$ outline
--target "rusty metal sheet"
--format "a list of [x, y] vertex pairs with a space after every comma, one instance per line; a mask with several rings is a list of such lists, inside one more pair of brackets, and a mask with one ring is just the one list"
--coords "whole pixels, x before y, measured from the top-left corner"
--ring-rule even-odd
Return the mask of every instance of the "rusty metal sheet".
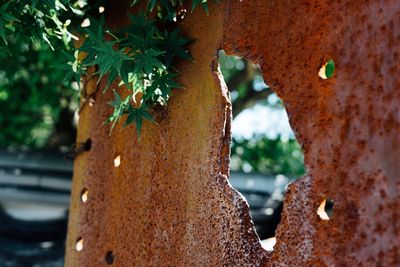
[[[145, 123], [140, 140], [137, 139], [134, 127], [121, 128], [119, 124], [109, 137], [109, 127], [102, 125], [112, 110], [107, 103], [112, 97], [111, 91], [104, 95], [98, 89], [95, 105], [83, 107], [79, 124], [78, 143], [91, 138], [91, 150], [81, 154], [76, 158], [67, 248], [66, 266], [106, 266], [110, 264], [117, 266], [198, 266], [247, 265], [260, 264], [263, 253], [250, 219], [247, 204], [227, 182], [229, 167], [229, 154], [231, 110], [225, 85], [221, 86], [216, 56], [222, 40], [223, 10], [213, 6], [211, 15], [207, 17], [200, 9], [183, 22], [183, 28], [187, 35], [197, 39], [190, 49], [196, 63], [182, 62], [179, 68], [182, 72], [179, 79], [186, 89], [175, 90], [167, 108], [153, 112], [158, 124]], [[126, 23], [128, 18], [122, 13], [110, 11], [109, 24], [117, 26]], [[80, 195], [84, 189], [87, 200], [83, 203]], [[126, 10], [116, 3], [117, 10]], [[115, 158], [118, 166], [114, 166]]]
[[[266, 81], [283, 100], [289, 115], [291, 124], [304, 151], [307, 176], [289, 186], [286, 195], [282, 220], [277, 233], [277, 243], [271, 258], [265, 265], [282, 266], [400, 266], [400, 120], [399, 60], [400, 14], [400, 1], [250, 1], [241, 2], [233, 1], [227, 6], [225, 29], [225, 43], [230, 53], [246, 56], [260, 63]], [[317, 214], [317, 210], [322, 201], [327, 198], [334, 200], [333, 214], [330, 220], [322, 220]], [[336, 70], [333, 78], [324, 80], [317, 75], [320, 67], [331, 58], [336, 62]]]
[[[75, 164], [66, 258], [66, 266], [327, 266], [399, 266], [400, 236], [399, 180], [400, 166], [400, 112], [399, 69], [400, 3], [396, 1], [369, 1], [353, 0], [331, 1], [245, 0], [210, 6], [211, 13], [208, 17], [200, 10], [188, 15], [182, 23], [186, 34], [197, 39], [190, 49], [196, 63], [182, 62], [180, 81], [186, 89], [175, 90], [167, 109], [154, 111], [158, 124], [145, 123], [140, 141], [136, 139], [133, 127], [124, 128], [117, 126], [110, 137], [108, 128], [102, 124], [112, 110], [107, 104], [112, 94], [95, 93], [96, 104], [82, 108], [79, 125], [78, 142], [92, 141], [90, 149], [77, 157]], [[281, 225], [277, 232], [277, 243], [272, 254], [263, 250], [254, 231], [247, 204], [228, 183], [231, 110], [226, 88], [217, 69], [216, 56], [219, 48], [224, 48], [228, 53], [244, 56], [260, 64], [266, 81], [283, 99], [296, 135], [304, 150], [307, 175], [287, 188]], [[127, 22], [125, 11], [129, 3], [117, 1], [111, 5], [108, 25], [121, 26]], [[334, 78], [323, 80], [318, 75], [319, 69], [330, 57], [337, 63]], [[322, 220], [317, 213], [318, 207], [327, 198], [334, 200], [333, 214], [329, 220]], [[87, 83], [87, 90], [95, 92], [95, 84]]]

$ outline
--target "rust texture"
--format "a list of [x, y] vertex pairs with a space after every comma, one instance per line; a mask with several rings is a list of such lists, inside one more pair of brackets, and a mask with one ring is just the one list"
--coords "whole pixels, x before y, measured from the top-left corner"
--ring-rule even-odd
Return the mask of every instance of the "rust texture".
[[[266, 81], [283, 100], [290, 115], [290, 122], [305, 153], [306, 177], [289, 186], [286, 195], [282, 220], [277, 233], [277, 244], [269, 264], [284, 266], [400, 266], [400, 137], [400, 84], [399, 75], [400, 1], [261, 1], [255, 1], [232, 1], [226, 8], [225, 42], [230, 53], [246, 56], [260, 63]], [[326, 197], [334, 200], [333, 217], [328, 221], [321, 220], [316, 213], [319, 205]], [[319, 67], [331, 58], [337, 63], [334, 78], [323, 80], [317, 76]]]
[[[352, 0], [322, 1], [261, 0], [227, 1], [220, 5], [211, 5], [208, 17], [200, 10], [188, 15], [182, 23], [183, 31], [197, 40], [190, 48], [196, 63], [182, 62], [179, 67], [183, 71], [179, 81], [186, 86], [184, 90], [175, 90], [167, 109], [154, 111], [158, 124], [145, 123], [140, 141], [136, 139], [134, 127], [123, 128], [118, 125], [110, 137], [108, 128], [102, 124], [112, 110], [106, 103], [112, 98], [111, 91], [103, 96], [94, 83], [87, 82], [86, 90], [95, 94], [96, 104], [82, 108], [79, 125], [78, 143], [91, 139], [91, 148], [77, 157], [75, 165], [66, 259], [66, 266], [358, 266], [400, 266], [400, 179], [400, 107], [399, 74], [400, 2], [395, 0], [381, 1]], [[260, 64], [266, 81], [283, 100], [290, 117], [290, 121], [304, 150], [307, 175], [288, 187], [281, 222], [277, 231], [277, 243], [272, 254], [263, 250], [254, 231], [247, 204], [228, 183], [231, 110], [226, 88], [217, 69], [216, 54], [221, 47], [231, 54], [243, 56]], [[129, 1], [113, 1], [108, 19], [109, 25], [117, 27], [127, 23], [126, 11]], [[321, 220], [317, 213], [318, 206], [327, 198], [334, 200], [333, 216], [328, 220]], [[324, 80], [317, 76], [320, 67], [331, 57], [336, 63], [334, 78]], [[81, 238], [84, 246], [79, 253], [74, 247]], [[80, 195], [87, 188], [87, 200], [83, 202]], [[120, 164], [115, 168], [114, 161], [119, 155]]]

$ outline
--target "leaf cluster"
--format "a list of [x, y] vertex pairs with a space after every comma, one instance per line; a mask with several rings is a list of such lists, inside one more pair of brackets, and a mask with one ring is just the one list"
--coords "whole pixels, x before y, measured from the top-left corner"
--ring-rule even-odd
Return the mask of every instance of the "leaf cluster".
[[284, 140], [279, 136], [273, 139], [270, 138], [264, 135], [256, 135], [249, 139], [236, 138], [234, 137], [232, 141], [232, 170], [239, 171], [249, 172], [249, 171], [262, 173], [272, 175], [284, 174], [293, 177], [298, 177], [305, 174], [304, 163], [304, 156], [300, 146], [295, 139]]
[[2, 51], [8, 51], [8, 44], [10, 39], [20, 39], [21, 36], [31, 39], [32, 43], [45, 42], [54, 50], [54, 43], [60, 40], [67, 46], [72, 39], [78, 39], [70, 32], [71, 23], [74, 18], [82, 15], [84, 6], [86, 1], [58, 0], [0, 0], [0, 47]]
[[[119, 86], [123, 85], [131, 92], [123, 97], [113, 87], [115, 100], [109, 104], [115, 109], [107, 122], [112, 124], [111, 131], [121, 117], [126, 115], [124, 127], [135, 122], [138, 136], [140, 134], [143, 120], [154, 121], [149, 112], [150, 108], [156, 105], [166, 105], [170, 97], [172, 88], [182, 88], [175, 80], [179, 72], [173, 66], [174, 58], [193, 61], [186, 47], [192, 41], [182, 35], [180, 29], [176, 26], [171, 29], [163, 26], [169, 21], [176, 19], [176, 6], [183, 5], [183, 1], [158, 0], [160, 1], [148, 0], [146, 10], [133, 15], [129, 15], [131, 21], [130, 25], [118, 31], [112, 31], [104, 26], [104, 18], [99, 21], [91, 19], [90, 27], [85, 29], [86, 42], [75, 53], [74, 57], [69, 56], [69, 65], [72, 66], [67, 74], [67, 78], [75, 77], [78, 81], [86, 73], [89, 66], [97, 66], [98, 83], [104, 78], [106, 84], [105, 90], [119, 82]], [[194, 9], [201, 4], [207, 11], [207, 1], [195, 1], [191, 2]], [[148, 15], [156, 9], [158, 17], [152, 18]], [[137, 4], [138, 0], [135, 0], [132, 4]]]
[[33, 43], [26, 37], [19, 35], [7, 40], [9, 53], [0, 53], [0, 95], [0, 147], [17, 147], [26, 146], [34, 148], [40, 148], [47, 147], [58, 144], [68, 147], [75, 139], [73, 135], [72, 116], [79, 103], [79, 94], [71, 87], [70, 83], [63, 83], [64, 72], [52, 68], [53, 65], [62, 64], [64, 60], [61, 49], [65, 46], [61, 43], [54, 42], [54, 51], [45, 43]]

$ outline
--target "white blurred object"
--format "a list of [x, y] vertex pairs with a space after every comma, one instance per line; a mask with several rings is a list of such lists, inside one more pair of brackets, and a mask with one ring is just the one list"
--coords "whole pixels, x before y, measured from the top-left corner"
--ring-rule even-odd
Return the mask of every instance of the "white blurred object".
[[276, 243], [276, 238], [274, 237], [270, 238], [264, 240], [261, 240], [261, 244], [264, 249], [268, 251], [273, 251], [274, 247]]

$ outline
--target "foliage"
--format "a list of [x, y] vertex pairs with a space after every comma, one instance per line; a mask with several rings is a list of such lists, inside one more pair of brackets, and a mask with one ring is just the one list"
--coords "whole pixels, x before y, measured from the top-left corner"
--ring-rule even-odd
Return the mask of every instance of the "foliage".
[[319, 76], [323, 79], [328, 79], [332, 77], [333, 77], [335, 69], [335, 64], [333, 59], [329, 59], [320, 69], [318, 73]]
[[[97, 21], [92, 20], [89, 28], [85, 30], [86, 34], [86, 40], [84, 44], [75, 55], [74, 61], [68, 63], [73, 67], [67, 74], [67, 78], [74, 77], [79, 81], [90, 66], [97, 66], [98, 70], [95, 74], [99, 76], [98, 81], [107, 76], [105, 91], [117, 80], [121, 81], [118, 85], [124, 85], [131, 93], [121, 99], [121, 95], [114, 93], [116, 100], [110, 104], [115, 109], [107, 121], [112, 123], [111, 131], [123, 115], [127, 114], [124, 126], [135, 122], [138, 136], [140, 133], [143, 119], [153, 121], [152, 117], [149, 112], [149, 108], [158, 105], [166, 105], [170, 97], [171, 89], [182, 87], [174, 81], [179, 72], [171, 65], [176, 57], [186, 60], [193, 60], [185, 48], [190, 42], [189, 38], [182, 37], [176, 24], [171, 30], [167, 30], [166, 23], [176, 20], [176, 6], [183, 5], [184, 1], [164, 0], [148, 0], [146, 12], [139, 12], [138, 14], [130, 15], [131, 25], [117, 32], [105, 28], [103, 20]], [[208, 12], [207, 1], [192, 0], [192, 10], [200, 4]], [[157, 19], [150, 18], [150, 13], [157, 10]], [[86, 55], [81, 60], [80, 52]], [[132, 6], [140, 1], [134, 0]]]
[[255, 136], [249, 140], [243, 139], [238, 139], [234, 138], [232, 144], [232, 169], [235, 170], [258, 172], [272, 175], [283, 174], [294, 177], [302, 176], [305, 173], [303, 160], [304, 161], [300, 146], [295, 139], [282, 140], [279, 136], [275, 139], [270, 139], [265, 136]]
[[[63, 56], [56, 45], [53, 52], [48, 45], [39, 43], [32, 43], [21, 35], [8, 37], [9, 48], [9, 52], [16, 56], [9, 56], [8, 53], [0, 53], [0, 60], [2, 63], [0, 69], [0, 146], [28, 146], [36, 148], [42, 147], [48, 143], [49, 139], [54, 133], [58, 121], [64, 110], [71, 113], [71, 120], [62, 122], [72, 128], [72, 115], [74, 110], [78, 105], [78, 91], [71, 89], [70, 83], [62, 83], [64, 73], [53, 68], [50, 66], [63, 63]], [[68, 139], [73, 140], [73, 135]]]
[[73, 111], [78, 107], [78, 92], [71, 89], [71, 83], [63, 81], [64, 73], [53, 68], [53, 66], [64, 64], [62, 51], [70, 51], [71, 41], [76, 38], [71, 32], [72, 26], [77, 25], [86, 9], [86, 2], [82, 0], [71, 1], [67, 0], [12, 0], [8, 1], [0, 0], [0, 59], [3, 64], [0, 67], [0, 126], [1, 130], [0, 137], [0, 146], [28, 146], [37, 148], [57, 142], [61, 144], [60, 136], [55, 137], [59, 127], [58, 121], [62, 119], [68, 119], [67, 127], [71, 136], [64, 135], [70, 141], [74, 140], [72, 122]]
[[68, 29], [71, 23], [71, 18], [81, 15], [83, 12], [81, 8], [85, 5], [85, 1], [53, 0], [0, 0], [0, 36], [3, 43], [0, 47], [3, 49], [8, 49], [8, 42], [9, 36], [13, 36], [17, 39], [21, 38], [30, 39], [35, 42], [45, 41], [54, 51], [53, 41], [58, 39], [67, 44], [73, 39], [77, 39]]
[[[193, 59], [183, 47], [189, 43], [189, 39], [179, 36], [179, 28], [171, 31], [159, 28], [153, 19], [148, 19], [145, 13], [141, 12], [139, 14], [130, 16], [132, 24], [120, 32], [113, 33], [109, 30], [104, 31], [103, 21], [97, 22], [92, 21], [92, 26], [86, 30], [87, 38], [83, 46], [79, 48], [79, 53], [85, 53], [85, 57], [82, 61], [77, 53], [74, 62], [69, 63], [73, 67], [67, 74], [67, 78], [75, 75], [80, 81], [80, 76], [91, 66], [97, 66], [98, 70], [96, 73], [99, 77], [99, 81], [107, 75], [105, 90], [117, 80], [121, 80], [120, 85], [124, 85], [131, 93], [121, 100], [121, 96], [116, 93], [117, 99], [111, 104], [115, 111], [109, 118], [113, 128], [116, 122], [120, 120], [122, 115], [127, 114], [124, 126], [135, 122], [139, 135], [143, 119], [152, 120], [147, 108], [153, 105], [165, 105], [169, 99], [172, 88], [181, 87], [174, 80], [178, 73], [172, 66], [172, 62], [175, 57], [189, 60]], [[113, 39], [106, 40], [104, 33]]]
[[335, 65], [333, 60], [331, 59], [329, 59], [325, 66], [325, 75], [327, 78], [331, 78], [333, 76], [335, 69]]

